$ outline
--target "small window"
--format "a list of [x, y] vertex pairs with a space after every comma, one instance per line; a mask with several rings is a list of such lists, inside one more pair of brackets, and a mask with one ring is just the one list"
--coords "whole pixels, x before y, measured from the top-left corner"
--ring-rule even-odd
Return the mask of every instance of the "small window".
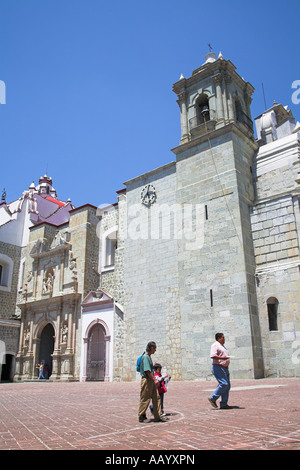
[[13, 263], [12, 259], [7, 256], [3, 254], [0, 254], [0, 290], [3, 291], [9, 291], [11, 290], [11, 286], [13, 270]]
[[115, 264], [115, 253], [117, 246], [117, 240], [115, 239], [107, 238], [106, 241], [106, 245], [105, 262], [105, 267], [112, 266]]
[[117, 247], [117, 226], [114, 226], [109, 230], [104, 233], [102, 237], [102, 269], [105, 270], [110, 270], [114, 268], [115, 262], [115, 255]]
[[278, 300], [274, 297], [272, 297], [268, 299], [267, 303], [268, 317], [269, 327], [269, 331], [278, 331]]
[[21, 292], [22, 290], [23, 282], [24, 278], [25, 266], [25, 259], [22, 259], [20, 263], [19, 279], [18, 282], [18, 291]]

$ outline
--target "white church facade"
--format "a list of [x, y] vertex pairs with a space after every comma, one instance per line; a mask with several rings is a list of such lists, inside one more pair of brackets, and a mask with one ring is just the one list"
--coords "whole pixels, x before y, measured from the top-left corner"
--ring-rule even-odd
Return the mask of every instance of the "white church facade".
[[[297, 351], [300, 346], [300, 209], [300, 127], [287, 107], [276, 103], [255, 120], [257, 135], [255, 139], [250, 107], [254, 88], [239, 75], [231, 61], [210, 53], [203, 64], [188, 79], [182, 77], [173, 85], [180, 111], [181, 133], [179, 145], [172, 149], [175, 160], [124, 183], [125, 187], [117, 192], [118, 203], [100, 209], [89, 204], [75, 209], [70, 202], [59, 201], [48, 176], [41, 178], [38, 188], [33, 185], [24, 197], [31, 209], [23, 212], [19, 202], [0, 205], [0, 263], [3, 273], [0, 295], [5, 307], [0, 313], [0, 338], [11, 354], [10, 371], [4, 376], [20, 380], [31, 380], [37, 377], [36, 363], [44, 359], [50, 367], [50, 380], [136, 380], [135, 360], [151, 339], [158, 345], [156, 356], [176, 380], [200, 380], [210, 376], [209, 349], [217, 331], [223, 332], [232, 355], [231, 372], [233, 378], [292, 377], [300, 375], [300, 366]], [[13, 206], [19, 207], [19, 240], [11, 239], [8, 232], [13, 225]]]

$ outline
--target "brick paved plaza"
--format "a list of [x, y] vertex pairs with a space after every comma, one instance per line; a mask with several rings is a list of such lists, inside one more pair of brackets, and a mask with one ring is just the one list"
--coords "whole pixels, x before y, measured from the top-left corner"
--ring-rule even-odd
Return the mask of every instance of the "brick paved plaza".
[[165, 411], [169, 416], [168, 423], [139, 423], [137, 416], [139, 397], [139, 383], [119, 383], [85, 382], [63, 383], [41, 382], [0, 384], [0, 450], [22, 450], [98, 450], [109, 451], [130, 450], [154, 450], [163, 452], [167, 450], [187, 451], [206, 450], [300, 450], [300, 379], [263, 379], [261, 380], [233, 380], [229, 404], [235, 407], [230, 410], [214, 410], [207, 400], [211, 390], [215, 388], [216, 381], [182, 382], [171, 382], [165, 400]]

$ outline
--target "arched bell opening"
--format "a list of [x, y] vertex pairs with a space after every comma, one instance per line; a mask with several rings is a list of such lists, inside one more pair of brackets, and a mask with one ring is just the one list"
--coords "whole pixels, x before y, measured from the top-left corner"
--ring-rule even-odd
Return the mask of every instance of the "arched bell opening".
[[209, 100], [207, 95], [203, 93], [197, 98], [196, 105], [196, 109], [197, 125], [203, 124], [205, 122], [209, 121], [210, 119]]

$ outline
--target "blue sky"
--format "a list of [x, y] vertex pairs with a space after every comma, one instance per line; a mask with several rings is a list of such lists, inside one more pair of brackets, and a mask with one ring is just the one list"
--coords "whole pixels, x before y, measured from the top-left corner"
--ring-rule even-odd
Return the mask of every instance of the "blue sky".
[[37, 185], [39, 177], [47, 171], [60, 198], [64, 200], [70, 198], [75, 206], [89, 203], [96, 205], [117, 202], [116, 192], [124, 187], [122, 182], [174, 160], [176, 156], [169, 150], [178, 145], [180, 137], [180, 116], [172, 86], [182, 74], [187, 78], [204, 62], [209, 42], [217, 55], [221, 50], [224, 58], [232, 61], [237, 68], [237, 72], [255, 87], [251, 109], [253, 119], [264, 111], [263, 81], [267, 107], [271, 107], [274, 100], [291, 108], [296, 118], [300, 121], [300, 106], [291, 102], [293, 81], [300, 80], [299, 43], [300, 1], [289, 0], [285, 2], [274, 0], [235, 1], [169, 0], [152, 1], [134, 0], [0, 0], [0, 79], [6, 83], [6, 105], [0, 105], [0, 192], [6, 188], [8, 202], [17, 199], [33, 180]]

